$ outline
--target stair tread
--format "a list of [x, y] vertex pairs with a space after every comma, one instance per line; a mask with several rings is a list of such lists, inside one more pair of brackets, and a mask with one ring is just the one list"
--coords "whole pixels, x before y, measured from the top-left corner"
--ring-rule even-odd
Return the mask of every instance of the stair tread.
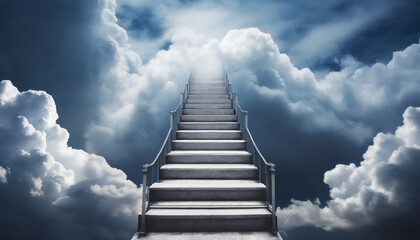
[[187, 140], [182, 139], [180, 140], [174, 140], [171, 142], [186, 143], [196, 143], [194, 142], [204, 143], [208, 142], [209, 143], [220, 143], [224, 142], [229, 143], [242, 143], [246, 141], [244, 140], [228, 140], [230, 139], [224, 140], [205, 140], [199, 139], [195, 140], [185, 139]]
[[258, 168], [255, 165], [251, 164], [221, 164], [219, 163], [215, 164], [203, 163], [201, 164], [166, 164], [161, 167], [161, 169], [165, 170], [190, 169], [195, 169], [200, 170], [204, 169], [211, 170], [229, 169], [238, 170], [250, 170], [248, 169], [254, 170]]
[[[179, 124], [208, 124], [212, 125], [223, 124], [234, 124], [236, 125], [240, 123], [237, 122], [179, 122]], [[198, 116], [200, 115], [196, 115], [194, 116]]]
[[221, 133], [219, 132], [224, 133], [234, 133], [243, 132], [240, 130], [178, 130], [175, 132], [186, 133]]
[[260, 207], [266, 207], [266, 203], [261, 201], [159, 201], [157, 202], [153, 202], [150, 207], [151, 208], [186, 208], [184, 207], [193, 208], [229, 208], [242, 207], [240, 208], [249, 207], [255, 207], [253, 208]]
[[176, 189], [180, 190], [184, 189], [193, 190], [225, 190], [246, 189], [265, 189], [265, 185], [254, 180], [218, 180], [220, 179], [215, 180], [211, 179], [211, 180], [206, 179], [204, 180], [179, 179], [175, 180], [162, 180], [159, 182], [154, 183], [149, 187], [152, 189]]
[[178, 217], [186, 216], [206, 218], [213, 216], [217, 217], [221, 217], [226, 216], [226, 217], [239, 216], [271, 216], [271, 212], [265, 208], [255, 208], [237, 209], [231, 208], [233, 209], [162, 209], [150, 208], [146, 213], [146, 215], [151, 216], [174, 216], [172, 217], [180, 216]]
[[175, 150], [170, 152], [166, 155], [250, 155], [252, 154], [246, 151], [230, 150]]

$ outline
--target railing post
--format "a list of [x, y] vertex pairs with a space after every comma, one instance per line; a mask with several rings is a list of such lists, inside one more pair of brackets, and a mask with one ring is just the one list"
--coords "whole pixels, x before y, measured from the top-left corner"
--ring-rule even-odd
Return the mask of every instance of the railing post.
[[180, 110], [182, 111], [183, 110], [184, 102], [184, 94], [182, 91], [180, 94], [180, 99], [181, 103]]
[[171, 140], [170, 138], [171, 142], [174, 138], [174, 127], [173, 129], [174, 121], [174, 117], [175, 111], [170, 111], [170, 122], [171, 136]]
[[248, 111], [244, 111], [244, 125], [245, 129], [248, 129]]
[[270, 183], [271, 191], [271, 196], [272, 214], [272, 232], [273, 234], [277, 234], [277, 223], [276, 214], [275, 193], [275, 165], [272, 163], [271, 162], [269, 169], [271, 180], [271, 185]]
[[238, 117], [239, 116], [237, 110], [237, 96], [236, 98], [237, 93], [232, 93], [232, 97], [233, 107], [235, 111], [235, 113]]
[[186, 101], [187, 96], [185, 96], [186, 95], [188, 95], [189, 91], [189, 84], [186, 84], [185, 91], [184, 95], [183, 99], [183, 103], [187, 102]]
[[139, 231], [141, 234], [145, 234], [146, 233], [145, 222], [146, 217], [145, 214], [147, 209], [146, 208], [146, 201], [148, 197], [147, 195], [148, 181], [147, 182], [148, 176], [148, 168], [149, 168], [148, 164], [144, 164], [142, 172], [143, 178], [142, 205], [141, 225]]
[[265, 181], [266, 189], [266, 204], [267, 208], [269, 208], [270, 202], [270, 193], [271, 189], [270, 178], [271, 178], [270, 173], [270, 168], [269, 170], [270, 166], [268, 165], [264, 165], [265, 167], [265, 179], [266, 183]]

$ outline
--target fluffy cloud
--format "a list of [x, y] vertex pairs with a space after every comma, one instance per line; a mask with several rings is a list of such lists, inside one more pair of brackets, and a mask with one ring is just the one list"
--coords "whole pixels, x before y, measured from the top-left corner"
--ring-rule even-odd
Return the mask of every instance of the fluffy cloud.
[[[69, 147], [67, 143], [69, 136], [68, 132], [56, 123], [58, 117], [53, 97], [42, 91], [31, 91], [19, 92], [10, 81], [0, 81], [0, 193], [2, 205], [1, 225], [9, 227], [15, 231], [6, 232], [6, 238], [27, 237], [35, 235], [44, 238], [54, 236], [61, 239], [80, 239], [97, 238], [112, 239], [126, 237], [133, 233], [141, 199], [140, 189], [126, 177], [121, 170], [110, 167], [104, 158], [99, 156]], [[38, 223], [30, 227], [31, 231], [24, 230], [28, 225], [21, 221], [19, 213], [28, 209], [24, 220]]]
[[7, 170], [0, 166], [0, 183], [7, 183], [7, 178], [6, 173], [7, 175]]
[[[105, 9], [102, 18], [105, 32], [114, 33], [106, 35], [115, 48], [115, 64], [104, 74], [98, 91], [101, 101], [99, 116], [90, 126], [85, 135], [87, 150], [105, 156], [112, 165], [121, 168], [132, 178], [138, 175], [137, 167], [152, 160], [163, 138], [168, 125], [168, 111], [177, 106], [179, 90], [182, 90], [195, 59], [204, 52], [217, 52], [223, 60], [234, 89], [240, 93], [241, 103], [250, 110], [251, 126], [256, 122], [263, 121], [270, 122], [264, 126], [254, 125], [254, 131], [263, 149], [282, 145], [286, 151], [272, 151], [270, 155], [289, 160], [287, 162], [275, 161], [283, 169], [292, 168], [295, 175], [291, 179], [304, 175], [311, 176], [310, 182], [315, 182], [324, 172], [337, 164], [337, 159], [333, 159], [328, 152], [305, 146], [315, 140], [319, 149], [337, 149], [335, 157], [342, 162], [354, 161], [360, 147], [367, 143], [377, 131], [389, 131], [398, 125], [400, 115], [407, 105], [420, 104], [419, 94], [420, 90], [418, 78], [419, 70], [414, 66], [419, 63], [418, 55], [419, 44], [415, 44], [396, 54], [388, 64], [378, 63], [367, 67], [350, 56], [339, 60], [342, 68], [339, 72], [331, 72], [321, 79], [317, 78], [309, 68], [300, 69], [295, 66], [287, 54], [281, 52], [270, 34], [264, 33], [256, 28], [229, 30], [222, 39], [212, 39], [208, 40], [208, 36], [197, 33], [187, 28], [178, 28], [170, 38], [171, 46], [166, 50], [160, 50], [154, 57], [144, 64], [130, 46], [126, 31], [117, 25], [115, 14], [116, 4], [111, 1]], [[319, 159], [310, 163], [314, 171], [308, 174], [304, 162], [309, 157]], [[270, 107], [270, 111], [262, 111], [261, 105]], [[314, 189], [323, 187], [321, 181]]]
[[[217, 1], [173, 1], [165, 3], [153, 1], [120, 0], [117, 10], [121, 25], [130, 33], [130, 42], [137, 51], [147, 60], [152, 59], [155, 54], [167, 44], [173, 44], [170, 40], [172, 35], [182, 27], [187, 27], [197, 33], [206, 35], [207, 39], [214, 38], [222, 38], [228, 30], [254, 26], [273, 35], [275, 41], [293, 60], [296, 66], [314, 66], [342, 54], [344, 46], [365, 30], [380, 25], [380, 21], [399, 8], [402, 4], [387, 0], [379, 2], [374, 0], [349, 2], [345, 0], [340, 0], [317, 2], [304, 0], [291, 2], [283, 1], [271, 1], [249, 2], [245, 3], [238, 1], [221, 2]], [[364, 44], [372, 44], [365, 39]]]
[[257, 29], [244, 29], [229, 31], [219, 45], [234, 86], [246, 94], [257, 92], [260, 97], [277, 99], [287, 105], [289, 110], [294, 115], [303, 116], [307, 119], [303, 123], [303, 127], [309, 131], [313, 129], [336, 129], [361, 142], [371, 135], [373, 131], [380, 125], [389, 129], [391, 124], [395, 124], [395, 117], [377, 123], [383, 116], [395, 114], [400, 105], [408, 101], [416, 100], [420, 90], [419, 76], [420, 72], [414, 65], [420, 64], [419, 57], [419, 44], [414, 44], [403, 51], [394, 53], [394, 57], [387, 65], [378, 63], [370, 67], [364, 66], [359, 68], [360, 64], [350, 57], [342, 61], [343, 69], [339, 72], [331, 72], [323, 79], [316, 79], [313, 73], [307, 68], [297, 69], [291, 62], [287, 55], [280, 53], [277, 46], [269, 35], [261, 32]]
[[[87, 150], [106, 156], [113, 165], [125, 167], [128, 171], [132, 171], [133, 157], [142, 155], [143, 150], [150, 148], [149, 143], [155, 143], [157, 138], [161, 142], [159, 129], [164, 129], [168, 122], [168, 111], [176, 106], [178, 102], [180, 89], [187, 80], [194, 61], [194, 53], [198, 52], [195, 41], [200, 42], [200, 38], [191, 34], [187, 31], [183, 31], [173, 36], [172, 41], [177, 42], [176, 46], [171, 47], [169, 51], [159, 51], [153, 59], [143, 66], [140, 56], [132, 50], [129, 44], [126, 31], [118, 25], [115, 13], [116, 1], [108, 1], [102, 13], [103, 31], [107, 33], [107, 41], [112, 43], [115, 49], [115, 64], [103, 73], [102, 80], [98, 90], [100, 101], [99, 118], [91, 123], [85, 134]], [[148, 161], [152, 159], [142, 159], [139, 163]], [[190, 40], [185, 44], [186, 39]]]
[[[152, 160], [162, 141], [168, 125], [168, 111], [177, 106], [178, 98], [196, 57], [205, 51], [217, 52], [223, 59], [234, 89], [239, 92], [240, 101], [250, 112], [250, 124], [256, 140], [268, 159], [276, 163], [279, 170], [278, 185], [284, 200], [296, 196], [305, 199], [321, 191], [323, 183], [316, 185], [320, 175], [338, 163], [358, 163], [359, 148], [368, 142], [376, 131], [391, 131], [399, 124], [402, 111], [409, 105], [419, 106], [419, 43], [395, 53], [390, 63], [366, 66], [349, 56], [338, 61], [343, 69], [328, 74], [323, 78], [316, 78], [310, 69], [297, 67], [283, 50], [291, 47], [277, 36], [287, 33], [293, 43], [302, 38], [300, 46], [310, 52], [310, 59], [318, 59], [316, 53], [331, 48], [325, 54], [330, 55], [355, 32], [360, 31], [366, 22], [376, 21], [382, 14], [356, 22], [359, 11], [356, 6], [345, 2], [301, 4], [309, 8], [320, 7], [329, 10], [341, 7], [348, 10], [334, 12], [343, 17], [337, 24], [332, 24], [336, 19], [320, 23], [319, 28], [304, 26], [303, 36], [291, 30], [289, 14], [291, 6], [255, 4], [245, 9], [238, 15], [206, 2], [191, 3], [186, 5], [175, 3], [169, 7], [155, 2], [123, 1], [141, 7], [151, 7], [158, 20], [163, 16], [175, 25], [162, 25], [169, 28], [158, 39], [130, 40], [116, 17], [116, 2], [112, 0], [75, 2], [74, 9], [90, 9], [75, 21], [70, 17], [66, 22], [83, 32], [70, 32], [60, 25], [60, 31], [50, 31], [57, 34], [66, 33], [59, 39], [53, 39], [52, 47], [66, 39], [59, 49], [66, 49], [74, 44], [74, 39], [67, 36], [81, 36], [79, 44], [85, 57], [71, 47], [71, 53], [54, 52], [60, 56], [82, 56], [73, 60], [81, 65], [55, 62], [58, 57], [46, 55], [58, 66], [67, 66], [50, 75], [52, 86], [60, 85], [64, 89], [53, 97], [73, 96], [68, 104], [78, 103], [67, 112], [66, 122], [85, 126], [86, 150], [106, 157], [111, 165], [122, 169], [133, 179], [139, 180], [140, 165]], [[11, 208], [10, 213], [3, 210], [0, 214], [15, 216], [14, 222], [21, 216], [39, 220], [38, 228], [54, 220], [59, 227], [64, 221], [73, 230], [69, 236], [81, 235], [121, 238], [112, 234], [135, 225], [135, 210], [140, 200], [139, 191], [132, 182], [127, 181], [124, 173], [108, 166], [104, 158], [67, 147], [68, 132], [56, 124], [57, 115], [52, 98], [41, 92], [30, 91], [21, 93], [5, 81], [0, 100], [8, 103], [0, 116], [2, 127], [0, 134], [5, 137], [0, 148], [2, 156], [0, 164], [0, 190], [15, 197], [7, 201], [7, 205], [13, 206], [13, 199], [20, 200], [21, 209]], [[308, 216], [319, 216], [319, 227], [348, 227], [349, 222], [336, 220], [332, 207], [320, 209], [321, 202], [295, 202], [289, 209], [299, 209]], [[348, 31], [337, 32], [330, 42], [315, 49], [313, 39], [339, 26], [351, 26]], [[57, 236], [63, 236], [67, 229], [46, 227], [44, 231], [52, 231]], [[315, 11], [303, 11], [299, 10], [306, 18], [305, 22], [313, 22]], [[263, 24], [248, 21], [255, 12], [261, 13]], [[357, 166], [347, 165], [338, 172], [349, 175]], [[232, 29], [257, 24], [266, 32], [272, 32], [274, 37], [256, 28]], [[206, 26], [197, 23], [196, 19], [211, 19]], [[343, 198], [351, 193], [341, 190], [334, 193]], [[308, 218], [293, 215], [296, 221], [306, 222]], [[57, 1], [61, 7], [67, 9], [67, 1]], [[143, 61], [132, 49], [141, 49]], [[69, 79], [56, 84], [62, 74]], [[38, 68], [44, 73], [47, 68], [48, 64]], [[238, 3], [229, 3], [232, 9], [237, 8]], [[273, 17], [283, 15], [287, 21]], [[273, 32], [270, 26], [281, 28]], [[331, 184], [341, 184], [336, 178]], [[94, 100], [85, 105], [84, 99]], [[40, 207], [32, 209], [31, 202]], [[13, 109], [21, 109], [17, 116]], [[22, 56], [12, 51], [11, 56]], [[81, 2], [89, 4], [81, 8]], [[33, 66], [33, 61], [24, 66]], [[43, 56], [42, 52], [33, 55]]]
[[[311, 225], [329, 230], [333, 228], [348, 228], [373, 225], [386, 221], [393, 222], [394, 227], [402, 226], [408, 229], [417, 224], [418, 212], [420, 174], [417, 170], [420, 166], [420, 108], [408, 107], [403, 115], [404, 124], [396, 129], [395, 134], [378, 133], [373, 140], [373, 144], [367, 150], [359, 167], [354, 164], [345, 165], [339, 164], [333, 169], [325, 173], [324, 182], [329, 185], [331, 198], [325, 207], [321, 207], [319, 201], [312, 202], [294, 200], [289, 207], [277, 210], [279, 228], [286, 229], [300, 226]], [[410, 221], [394, 222], [393, 221], [403, 218], [411, 219]]]

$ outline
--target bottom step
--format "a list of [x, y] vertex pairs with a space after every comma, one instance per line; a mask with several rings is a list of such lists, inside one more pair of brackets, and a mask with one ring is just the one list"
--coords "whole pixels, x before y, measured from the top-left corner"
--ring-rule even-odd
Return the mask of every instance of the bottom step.
[[[251, 209], [149, 209], [146, 214], [146, 231], [151, 232], [221, 232], [226, 231], [230, 232], [235, 231], [243, 231], [247, 232], [254, 231], [269, 231], [272, 225], [272, 219], [271, 212], [263, 208], [253, 208]], [[138, 220], [141, 220], [140, 215]]]
[[182, 232], [184, 233], [176, 232], [167, 232], [163, 233], [155, 232], [144, 235], [138, 232], [130, 239], [133, 240], [193, 240], [213, 240], [218, 239], [222, 240], [226, 239], [243, 240], [283, 240], [279, 233], [273, 234], [269, 232], [204, 232], [206, 233], [200, 232]]

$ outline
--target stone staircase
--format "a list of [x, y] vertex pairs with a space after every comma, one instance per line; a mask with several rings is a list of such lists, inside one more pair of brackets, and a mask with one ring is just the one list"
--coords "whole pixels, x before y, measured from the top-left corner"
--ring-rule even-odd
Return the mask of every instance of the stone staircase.
[[139, 215], [139, 232], [248, 232], [265, 231], [273, 232], [273, 215], [267, 206], [267, 190], [265, 185], [258, 180], [258, 168], [253, 164], [252, 155], [247, 149], [247, 143], [244, 139], [235, 111], [229, 90], [229, 84], [223, 76], [213, 77], [201, 77], [193, 75], [190, 79], [188, 88], [179, 122], [176, 127], [176, 132], [164, 161], [158, 169], [158, 179], [148, 189], [148, 207], [143, 217]]

